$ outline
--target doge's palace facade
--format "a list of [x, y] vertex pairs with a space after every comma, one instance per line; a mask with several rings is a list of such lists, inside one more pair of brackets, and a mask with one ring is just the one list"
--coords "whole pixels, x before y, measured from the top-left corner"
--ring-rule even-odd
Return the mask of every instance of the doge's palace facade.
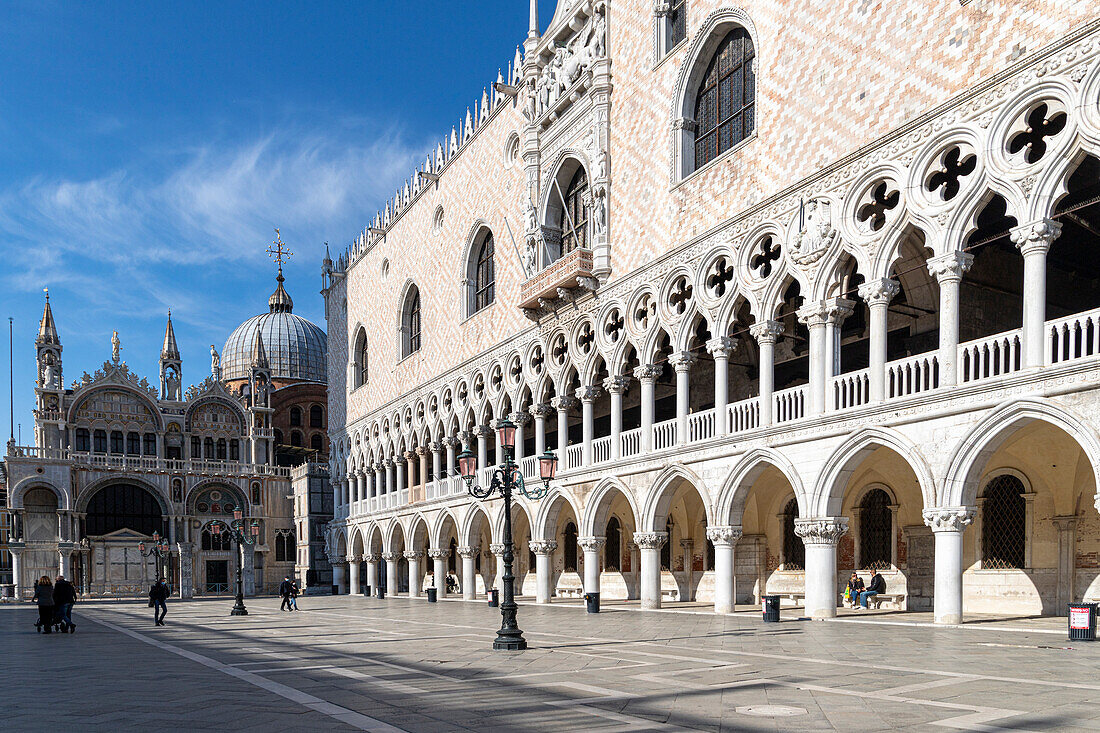
[[1091, 3], [988, 0], [887, 3], [704, 2], [693, 0], [561, 0], [544, 34], [534, 22], [515, 59], [346, 251], [324, 261], [332, 476], [336, 514], [326, 542], [336, 584], [359, 593], [365, 584], [412, 595], [454, 573], [466, 598], [494, 586], [502, 544], [501, 502], [472, 500], [454, 470], [463, 446], [476, 452], [482, 476], [500, 454], [493, 427], [504, 416], [518, 424], [517, 453], [525, 474], [535, 476], [537, 453], [556, 451], [560, 471], [548, 497], [515, 508], [518, 583], [540, 603], [599, 591], [604, 598], [639, 599], [644, 609], [689, 600], [713, 602], [716, 613], [778, 592], [819, 618], [833, 616], [848, 573], [881, 570], [888, 584], [883, 603], [957, 624], [965, 613], [1063, 614], [1067, 601], [1100, 598], [1100, 515], [1097, 510], [1100, 409], [1100, 22]]

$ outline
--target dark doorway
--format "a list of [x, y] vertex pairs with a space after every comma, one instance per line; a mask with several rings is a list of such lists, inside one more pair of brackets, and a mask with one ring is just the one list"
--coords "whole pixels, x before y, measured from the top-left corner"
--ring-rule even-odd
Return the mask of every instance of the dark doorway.
[[228, 560], [206, 560], [206, 593], [211, 594], [226, 594], [230, 592], [229, 587], [229, 581]]

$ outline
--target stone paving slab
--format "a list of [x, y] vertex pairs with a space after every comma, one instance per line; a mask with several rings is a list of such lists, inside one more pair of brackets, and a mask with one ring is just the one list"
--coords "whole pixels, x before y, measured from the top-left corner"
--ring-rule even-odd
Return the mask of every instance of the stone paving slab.
[[789, 618], [778, 625], [763, 624], [757, 613], [722, 616], [633, 611], [588, 615], [572, 607], [521, 605], [520, 621], [531, 647], [527, 652], [500, 653], [489, 648], [501, 617], [483, 604], [324, 596], [300, 598], [302, 613], [279, 613], [277, 599], [250, 599], [248, 617], [229, 617], [230, 601], [173, 602], [166, 627], [156, 628], [143, 604], [83, 603], [76, 607], [77, 635], [35, 635], [32, 606], [0, 607], [0, 628], [7, 652], [1, 673], [6, 692], [36, 704], [7, 711], [8, 730], [106, 730], [454, 731], [667, 730], [750, 731], [801, 730], [1096, 730], [1100, 721], [1100, 646], [1056, 640], [1050, 634], [849, 623], [820, 623]]

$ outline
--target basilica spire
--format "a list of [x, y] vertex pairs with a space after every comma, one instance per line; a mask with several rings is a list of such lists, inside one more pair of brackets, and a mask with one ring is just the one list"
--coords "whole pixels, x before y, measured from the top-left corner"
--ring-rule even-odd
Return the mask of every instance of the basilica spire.
[[290, 314], [293, 310], [293, 301], [283, 286], [284, 280], [282, 269], [283, 265], [293, 253], [288, 250], [281, 238], [280, 230], [276, 228], [276, 239], [272, 242], [272, 246], [268, 248], [267, 253], [278, 263], [277, 288], [269, 299], [269, 309], [271, 313], [284, 312]]
[[169, 309], [161, 356], [161, 360], [180, 360], [180, 356], [177, 344], [171, 317], [171, 312]]
[[39, 346], [48, 344], [59, 345], [60, 342], [50, 304], [49, 299], [48, 287], [45, 290], [45, 302], [43, 314], [40, 323], [39, 333], [36, 342]]
[[252, 364], [253, 368], [266, 370], [270, 368], [269, 362], [266, 353], [261, 335], [258, 328], [255, 333], [255, 337], [252, 350]]

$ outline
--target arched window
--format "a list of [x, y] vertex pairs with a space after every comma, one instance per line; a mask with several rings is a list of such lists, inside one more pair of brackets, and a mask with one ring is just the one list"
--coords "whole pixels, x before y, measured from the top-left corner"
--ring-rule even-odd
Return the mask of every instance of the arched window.
[[572, 522], [568, 522], [564, 530], [563, 535], [564, 572], [577, 572], [577, 528]]
[[495, 298], [494, 238], [491, 231], [484, 229], [478, 236], [478, 241], [472, 249], [467, 275], [469, 293], [468, 314], [471, 315], [493, 303]]
[[205, 551], [215, 551], [226, 552], [231, 550], [231, 540], [228, 532], [223, 531], [219, 533], [212, 532], [208, 527], [203, 530], [202, 535], [202, 549]]
[[274, 441], [276, 445], [283, 445], [283, 435], [280, 430], [276, 429], [274, 432]]
[[290, 425], [297, 427], [302, 425], [302, 412], [301, 408], [297, 406], [293, 406], [290, 411]]
[[368, 379], [368, 366], [369, 362], [368, 343], [365, 330], [361, 328], [356, 337], [353, 354], [353, 387], [359, 387], [366, 383]]
[[296, 430], [291, 432], [291, 446], [298, 447], [302, 447], [303, 443], [302, 433]]
[[155, 433], [145, 433], [143, 437], [143, 454], [149, 456], [157, 456], [157, 441]]
[[1025, 534], [1026, 512], [1025, 487], [1018, 477], [1006, 474], [994, 478], [986, 486], [982, 496], [982, 567], [990, 569], [1020, 569], [1025, 567]]
[[421, 301], [418, 288], [414, 285], [407, 294], [402, 314], [402, 359], [421, 349]]
[[865, 569], [882, 570], [889, 569], [892, 565], [892, 538], [893, 526], [890, 496], [882, 489], [873, 489], [864, 495], [860, 503], [860, 532], [859, 536], [860, 546], [860, 566]]
[[686, 39], [686, 27], [687, 5], [686, 0], [671, 0], [664, 3], [665, 8], [658, 16], [657, 60], [662, 59]]
[[276, 562], [292, 562], [296, 561], [296, 542], [293, 533], [289, 530], [277, 530], [275, 540]]
[[197, 436], [191, 436], [191, 459], [201, 459], [201, 439]]
[[671, 518], [667, 518], [665, 528], [666, 536], [666, 540], [661, 549], [660, 554], [661, 571], [672, 571], [672, 552], [673, 532], [674, 526]]
[[319, 453], [323, 453], [323, 437], [319, 434], [314, 434], [311, 438], [311, 449]]
[[221, 460], [225, 460], [227, 457], [227, 443], [226, 439], [222, 438], [217, 441], [216, 448], [216, 455], [217, 459]]
[[84, 428], [76, 429], [75, 438], [75, 451], [90, 451], [90, 434], [88, 429]]
[[782, 515], [783, 570], [805, 570], [805, 546], [802, 540], [795, 532], [795, 520], [798, 515], [797, 500], [791, 499], [784, 508]]
[[229, 458], [233, 461], [240, 461], [240, 445], [238, 439], [231, 439], [229, 444], [230, 452]]
[[312, 405], [310, 408], [310, 412], [309, 423], [312, 428], [323, 428], [323, 412], [320, 405]]
[[99, 453], [107, 453], [107, 436], [105, 430], [94, 430], [94, 452]]
[[203, 457], [206, 459], [214, 459], [215, 455], [214, 440], [210, 437], [206, 437], [203, 442]]
[[111, 454], [124, 454], [124, 437], [122, 431], [112, 431], [110, 436], [111, 440]]
[[605, 556], [604, 561], [605, 569], [609, 571], [619, 571], [621, 560], [621, 525], [617, 517], [611, 517], [608, 521], [605, 532]]
[[561, 253], [563, 257], [577, 248], [588, 248], [587, 226], [588, 222], [588, 208], [587, 204], [589, 189], [587, 173], [583, 166], [579, 166], [565, 191], [565, 207], [560, 224], [562, 233]]
[[126, 445], [126, 453], [130, 455], [141, 455], [141, 441], [140, 434], [136, 432], [130, 432], [127, 434]]
[[103, 488], [94, 495], [88, 505], [86, 520], [86, 534], [90, 536], [104, 535], [124, 528], [145, 535], [150, 535], [154, 532], [166, 533], [160, 504], [148, 490], [138, 486], [126, 484], [115, 484]]
[[718, 46], [703, 77], [695, 98], [694, 122], [695, 128], [694, 171], [713, 160], [751, 135], [754, 128], [755, 80], [754, 65], [754, 46], [746, 30], [738, 27], [728, 33]]

